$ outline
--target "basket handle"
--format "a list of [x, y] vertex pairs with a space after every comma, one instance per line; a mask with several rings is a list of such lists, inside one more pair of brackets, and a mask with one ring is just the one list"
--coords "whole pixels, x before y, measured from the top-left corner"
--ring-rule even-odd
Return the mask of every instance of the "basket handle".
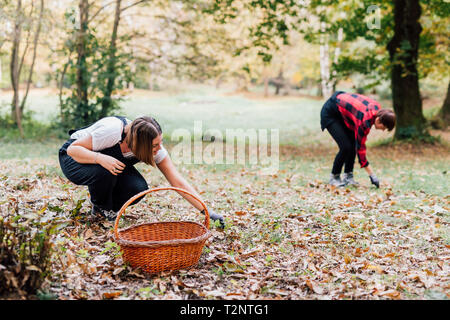
[[209, 213], [207, 208], [203, 201], [191, 193], [183, 189], [174, 187], [159, 187], [161, 188], [148, 189], [141, 192], [137, 194], [131, 198], [123, 205], [118, 214], [115, 221], [114, 230], [114, 234], [116, 239], [118, 239], [118, 226], [120, 218], [125, 211], [128, 206], [137, 199], [149, 193], [159, 191], [167, 190], [171, 190], [179, 192], [186, 194], [190, 196], [199, 202], [200, 202], [204, 209], [205, 213], [205, 220], [204, 224], [207, 229], [209, 229], [210, 221]]

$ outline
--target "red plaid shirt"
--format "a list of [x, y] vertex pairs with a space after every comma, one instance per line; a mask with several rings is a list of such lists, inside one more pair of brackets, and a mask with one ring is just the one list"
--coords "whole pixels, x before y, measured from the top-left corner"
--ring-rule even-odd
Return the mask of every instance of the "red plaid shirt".
[[372, 125], [374, 124], [377, 112], [381, 109], [379, 102], [378, 102], [360, 94], [342, 93], [337, 95], [336, 100], [338, 109], [340, 112], [347, 127], [352, 130], [355, 134], [356, 150], [361, 168], [366, 167], [369, 163], [366, 157], [366, 140]]

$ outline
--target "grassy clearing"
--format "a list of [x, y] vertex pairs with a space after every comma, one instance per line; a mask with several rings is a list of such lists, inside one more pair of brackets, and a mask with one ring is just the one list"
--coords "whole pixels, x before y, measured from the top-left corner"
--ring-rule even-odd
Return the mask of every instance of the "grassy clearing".
[[[167, 139], [169, 139], [174, 129], [183, 128], [193, 131], [194, 121], [201, 121], [203, 130], [217, 129], [224, 133], [226, 129], [280, 129], [281, 144], [298, 144], [302, 138], [310, 140], [311, 136], [317, 133], [319, 126], [319, 113], [322, 102], [317, 100], [297, 97], [274, 99], [257, 99], [244, 95], [232, 95], [203, 86], [197, 86], [185, 91], [172, 93], [165, 93], [138, 91], [121, 103], [122, 109], [120, 113], [132, 119], [140, 115], [150, 115], [156, 118], [160, 123]], [[34, 119], [48, 124], [55, 118], [59, 111], [58, 102], [56, 98], [56, 92], [42, 89], [31, 91], [27, 110], [31, 111]], [[0, 93], [0, 107], [3, 103], [4, 109], [0, 108], [0, 113], [8, 112], [7, 104], [10, 100], [10, 93]]]
[[[266, 106], [271, 112], [254, 114], [261, 124], [270, 125], [277, 116], [293, 136], [287, 138], [280, 132], [280, 167], [277, 174], [260, 176], [257, 169], [239, 165], [180, 165], [179, 170], [201, 193], [208, 205], [225, 216], [227, 227], [223, 231], [212, 226], [213, 237], [209, 239], [197, 266], [193, 269], [148, 276], [126, 266], [114, 241], [111, 223], [90, 221], [86, 217], [89, 210], [87, 188], [73, 185], [63, 177], [58, 165], [57, 150], [62, 141], [0, 143], [0, 210], [50, 219], [62, 217], [61, 231], [54, 238], [55, 257], [51, 276], [42, 289], [58, 298], [73, 299], [199, 299], [444, 299], [449, 298], [448, 251], [450, 246], [449, 149], [447, 145], [377, 145], [376, 141], [387, 138], [383, 133], [371, 133], [368, 157], [383, 184], [381, 189], [372, 188], [364, 170], [355, 169], [355, 177], [362, 185], [358, 188], [335, 189], [326, 185], [333, 158], [337, 148], [329, 136], [318, 129], [317, 104], [307, 107], [309, 114], [294, 115], [298, 107], [288, 99], [252, 104], [244, 97], [224, 98], [222, 107], [213, 110], [221, 112], [222, 122], [216, 122], [225, 127], [230, 123], [237, 127], [250, 126], [248, 118], [232, 116], [236, 110], [231, 102], [249, 104], [247, 117]], [[146, 198], [137, 205], [128, 209], [123, 224], [133, 224], [139, 221], [181, 219], [203, 221], [201, 216], [175, 195], [165, 194]], [[184, 114], [168, 104], [164, 107], [171, 111], [157, 116], [163, 126], [190, 124], [205, 106], [195, 109], [192, 97], [189, 108], [197, 111], [180, 119]], [[139, 169], [152, 187], [168, 184], [158, 171], [139, 164]], [[299, 128], [311, 126], [311, 133], [295, 141], [295, 121]], [[214, 114], [205, 112], [204, 119], [214, 119]], [[276, 105], [287, 112], [277, 114]], [[174, 145], [168, 141], [169, 152]]]

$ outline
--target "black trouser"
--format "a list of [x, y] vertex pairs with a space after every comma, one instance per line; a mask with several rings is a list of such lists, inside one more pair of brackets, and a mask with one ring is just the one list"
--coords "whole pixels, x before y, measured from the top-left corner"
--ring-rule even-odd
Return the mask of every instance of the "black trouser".
[[[67, 149], [74, 140], [70, 139], [59, 149], [59, 160], [61, 168], [65, 176], [72, 182], [78, 185], [87, 185], [90, 193], [92, 203], [103, 209], [110, 210], [119, 211], [125, 202], [138, 193], [148, 189], [147, 182], [134, 166], [138, 161], [135, 159], [127, 159], [123, 157], [119, 143], [112, 147], [100, 151], [100, 153], [114, 157], [126, 165], [125, 169], [121, 173], [116, 176], [98, 164], [82, 164], [77, 162], [67, 154]], [[142, 199], [142, 198], [133, 201], [133, 205]]]
[[337, 105], [337, 96], [343, 91], [337, 91], [326, 101], [321, 110], [320, 119], [321, 127], [322, 131], [326, 128], [338, 145], [339, 151], [335, 157], [332, 170], [332, 174], [340, 174], [345, 163], [344, 173], [349, 173], [353, 171], [356, 155], [355, 136], [353, 131], [346, 126]]
[[337, 119], [330, 124], [326, 128], [338, 145], [339, 151], [335, 157], [332, 170], [332, 174], [340, 174], [345, 163], [344, 173], [349, 173], [353, 171], [355, 160], [356, 155], [355, 142], [355, 137], [354, 132], [347, 127], [346, 126], [342, 119]]

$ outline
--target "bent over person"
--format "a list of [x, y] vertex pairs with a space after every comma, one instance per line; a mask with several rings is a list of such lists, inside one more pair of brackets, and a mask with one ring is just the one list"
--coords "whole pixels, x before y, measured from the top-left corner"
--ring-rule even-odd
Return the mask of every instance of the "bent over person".
[[[139, 117], [133, 121], [119, 116], [102, 118], [90, 126], [69, 131], [70, 137], [59, 150], [59, 163], [64, 174], [72, 183], [88, 186], [92, 208], [91, 214], [95, 215], [99, 214], [111, 221], [116, 219], [117, 214], [121, 207], [133, 196], [149, 188], [145, 179], [133, 165], [141, 161], [149, 165], [157, 166], [172, 186], [184, 189], [201, 199], [192, 186], [179, 174], [162, 143], [162, 131], [160, 126], [154, 118], [146, 116]], [[181, 195], [197, 209], [202, 210], [202, 206], [199, 202], [188, 195]], [[224, 221], [222, 216], [215, 213], [208, 208], [209, 216], [214, 220], [219, 220], [222, 227], [224, 226]], [[137, 203], [141, 199], [137, 199], [133, 204]]]
[[[329, 183], [334, 186], [357, 185], [359, 184], [354, 180], [353, 171], [356, 154], [358, 157], [360, 166], [365, 169], [369, 176], [371, 183], [379, 188], [380, 181], [373, 172], [366, 156], [366, 141], [367, 137], [373, 125], [378, 130], [392, 130], [395, 126], [396, 117], [393, 111], [380, 108], [379, 102], [360, 94], [337, 91], [326, 101], [321, 110], [321, 127], [322, 131], [326, 129], [338, 145], [339, 151], [334, 160]], [[342, 181], [340, 175], [344, 166], [344, 175]]]

